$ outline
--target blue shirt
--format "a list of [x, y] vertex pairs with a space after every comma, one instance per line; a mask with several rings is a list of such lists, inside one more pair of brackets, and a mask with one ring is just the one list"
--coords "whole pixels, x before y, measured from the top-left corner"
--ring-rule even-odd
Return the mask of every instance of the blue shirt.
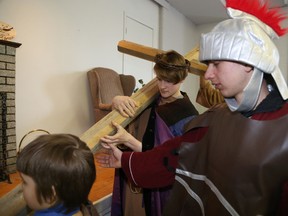
[[71, 216], [76, 213], [81, 209], [79, 208], [77, 208], [72, 211], [68, 213], [64, 213], [66, 212], [66, 208], [62, 205], [64, 204], [59, 204], [50, 208], [41, 210], [35, 211], [34, 216]]

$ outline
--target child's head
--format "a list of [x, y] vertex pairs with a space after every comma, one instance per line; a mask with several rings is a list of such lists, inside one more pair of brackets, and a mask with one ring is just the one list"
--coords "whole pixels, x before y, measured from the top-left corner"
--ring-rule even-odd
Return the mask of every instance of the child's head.
[[87, 201], [90, 190], [96, 178], [96, 172], [93, 154], [87, 145], [76, 136], [68, 134], [56, 134], [54, 135], [44, 135], [40, 136], [26, 146], [19, 154], [17, 160], [17, 169], [23, 179], [23, 194], [28, 206], [34, 210], [38, 210], [46, 208], [58, 203], [61, 203], [70, 211], [78, 207]]
[[177, 52], [173, 50], [171, 50], [166, 52], [158, 54], [155, 57], [155, 62], [154, 69], [156, 76], [160, 79], [171, 83], [176, 84], [182, 81], [187, 77], [189, 68], [190, 66], [190, 62]]

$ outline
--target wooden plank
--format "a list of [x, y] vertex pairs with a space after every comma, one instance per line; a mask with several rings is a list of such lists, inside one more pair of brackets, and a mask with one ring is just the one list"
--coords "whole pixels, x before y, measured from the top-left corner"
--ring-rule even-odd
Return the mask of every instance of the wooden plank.
[[118, 51], [127, 54], [143, 59], [153, 62], [156, 55], [156, 54], [161, 53], [164, 51], [159, 49], [149, 47], [135, 43], [124, 40], [122, 40], [118, 42]]
[[158, 89], [156, 79], [154, 79], [148, 83], [131, 96], [137, 103], [138, 107], [135, 113], [135, 117], [133, 118], [128, 117], [128, 118], [121, 116], [118, 111], [114, 110], [112, 111], [99, 121], [93, 126], [84, 133], [81, 137], [82, 140], [87, 143], [90, 149], [95, 153], [101, 148], [100, 142], [100, 138], [107, 134], [111, 134], [115, 133], [115, 128], [111, 124], [112, 120], [116, 122], [124, 127], [125, 127], [145, 109], [157, 97], [158, 93]]
[[12, 190], [0, 199], [0, 215], [2, 215], [13, 216], [18, 214], [27, 206], [23, 197], [22, 188], [21, 184], [19, 184]]
[[193, 74], [203, 76], [205, 72], [207, 69], [207, 65], [204, 64], [199, 61], [199, 48], [198, 46], [196, 47], [190, 51], [184, 56], [190, 63], [191, 64], [189, 72]]
[[[197, 95], [196, 102], [205, 107], [208, 108], [216, 104], [224, 102], [224, 99], [221, 93], [211, 85], [210, 81], [205, 80], [203, 76], [207, 69], [207, 65], [203, 64], [204, 63], [199, 62], [199, 48], [198, 46], [188, 52], [184, 57], [190, 62], [191, 66], [189, 72], [195, 75], [200, 75], [200, 88]], [[119, 51], [136, 57], [145, 59], [150, 61], [154, 61], [154, 56], [158, 53], [165, 52], [162, 50], [156, 49], [131, 42], [123, 40], [118, 43], [118, 49]]]
[[[119, 42], [118, 43], [118, 51], [140, 58], [150, 61], [154, 61], [154, 58], [157, 53], [161, 53], [165, 51], [159, 49], [153, 48], [135, 43], [123, 40]], [[198, 46], [187, 53], [184, 57], [189, 61], [190, 61], [191, 66], [189, 70], [190, 73], [197, 75], [203, 75], [207, 68], [207, 66], [199, 61], [198, 59], [199, 55], [199, 50]]]

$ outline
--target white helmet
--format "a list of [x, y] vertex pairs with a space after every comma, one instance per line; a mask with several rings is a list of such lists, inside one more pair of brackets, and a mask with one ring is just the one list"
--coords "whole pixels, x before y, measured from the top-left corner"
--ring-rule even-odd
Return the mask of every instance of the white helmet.
[[283, 76], [279, 67], [279, 52], [272, 40], [286, 33], [288, 29], [281, 29], [278, 23], [286, 17], [279, 13], [279, 9], [268, 10], [267, 2], [262, 6], [258, 0], [253, 1], [249, 0], [226, 0], [226, 4], [228, 15], [232, 18], [219, 23], [212, 31], [206, 34], [202, 34], [201, 38], [199, 59], [200, 61], [219, 60], [223, 60], [236, 61], [250, 65], [254, 67], [254, 71], [250, 81], [244, 90], [244, 97], [241, 104], [237, 104], [235, 99], [225, 99], [231, 110], [246, 111], [253, 109], [258, 99], [263, 77], [263, 73], [271, 74], [274, 79], [280, 93], [285, 101], [288, 97], [288, 91], [287, 84]]

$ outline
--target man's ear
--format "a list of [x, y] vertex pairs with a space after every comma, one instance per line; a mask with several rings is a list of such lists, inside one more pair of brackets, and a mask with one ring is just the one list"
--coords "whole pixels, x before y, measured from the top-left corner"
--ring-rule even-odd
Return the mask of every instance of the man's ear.
[[57, 197], [56, 196], [56, 191], [54, 186], [52, 186], [53, 196]]
[[46, 201], [50, 203], [48, 204], [54, 204], [56, 202], [57, 198], [57, 196], [56, 191], [54, 186], [52, 186], [52, 190], [53, 194], [49, 199], [49, 200]]

